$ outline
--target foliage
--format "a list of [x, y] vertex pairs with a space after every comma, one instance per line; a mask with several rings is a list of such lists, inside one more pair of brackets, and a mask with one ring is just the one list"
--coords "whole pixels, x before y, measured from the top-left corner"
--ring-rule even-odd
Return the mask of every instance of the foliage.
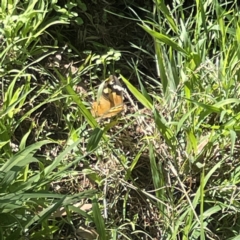
[[[151, 1], [91, 1], [10, 1], [2, 0], [0, 12], [0, 74], [1, 80], [0, 117], [0, 216], [2, 220], [0, 226], [0, 239], [45, 239], [71, 237], [96, 239], [238, 239], [239, 219], [239, 138], [239, 57], [239, 11], [236, 2], [200, 1], [184, 2], [172, 1], [170, 6], [159, 0]], [[125, 89], [126, 112], [116, 118], [97, 121], [89, 112], [91, 102], [96, 97], [97, 87], [110, 73], [119, 75]]]

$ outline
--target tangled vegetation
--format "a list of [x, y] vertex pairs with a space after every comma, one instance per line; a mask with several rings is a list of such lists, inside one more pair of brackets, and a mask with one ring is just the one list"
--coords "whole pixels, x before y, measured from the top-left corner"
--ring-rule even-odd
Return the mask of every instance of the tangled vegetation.
[[[63, 1], [31, 0], [2, 0], [0, 12], [0, 94], [0, 239], [9, 240], [22, 239], [167, 239], [171, 240], [202, 239], [239, 239], [240, 219], [239, 188], [240, 174], [239, 141], [240, 77], [240, 17], [237, 1], [197, 1], [187, 2], [174, 0], [169, 3], [158, 0], [153, 1], [127, 0], [114, 1], [80, 0]], [[112, 74], [118, 76], [124, 89], [124, 112], [111, 118], [94, 118], [90, 112], [91, 105], [99, 96], [98, 86]]]

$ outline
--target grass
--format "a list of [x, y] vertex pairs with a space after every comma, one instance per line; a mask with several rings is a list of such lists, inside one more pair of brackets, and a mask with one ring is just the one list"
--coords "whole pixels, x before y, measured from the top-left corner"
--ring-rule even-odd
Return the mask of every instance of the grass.
[[[237, 2], [193, 1], [189, 5], [174, 1], [169, 6], [158, 0], [141, 2], [128, 0], [116, 2], [74, 1], [67, 3], [36, 1], [2, 1], [0, 15], [1, 32], [0, 45], [0, 68], [1, 86], [0, 109], [0, 213], [0, 235], [1, 239], [128, 239], [239, 239], [239, 208], [239, 114], [239, 13]], [[122, 115], [108, 120], [96, 121], [89, 111], [91, 104], [97, 97], [97, 87], [112, 73], [120, 76], [125, 90], [125, 102], [127, 109]]]

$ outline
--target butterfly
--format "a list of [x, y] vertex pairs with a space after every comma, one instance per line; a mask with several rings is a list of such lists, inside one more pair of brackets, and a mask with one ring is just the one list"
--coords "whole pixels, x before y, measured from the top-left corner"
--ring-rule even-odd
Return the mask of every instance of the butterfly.
[[100, 93], [100, 97], [98, 97], [98, 100], [92, 104], [91, 112], [94, 117], [109, 118], [114, 116], [121, 112], [124, 108], [123, 101], [123, 95], [122, 91], [123, 89], [121, 84], [117, 77], [111, 74], [107, 80], [106, 79], [103, 86], [100, 85], [98, 92]]

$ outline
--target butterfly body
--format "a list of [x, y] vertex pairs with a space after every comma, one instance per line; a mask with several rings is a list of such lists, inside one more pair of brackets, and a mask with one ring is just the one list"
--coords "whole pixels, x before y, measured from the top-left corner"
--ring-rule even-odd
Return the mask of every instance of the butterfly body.
[[108, 118], [116, 115], [122, 111], [124, 107], [123, 104], [122, 86], [116, 76], [111, 75], [104, 83], [102, 90], [101, 92], [100, 90], [100, 96], [96, 102], [93, 102], [91, 111], [93, 116], [96, 117]]

